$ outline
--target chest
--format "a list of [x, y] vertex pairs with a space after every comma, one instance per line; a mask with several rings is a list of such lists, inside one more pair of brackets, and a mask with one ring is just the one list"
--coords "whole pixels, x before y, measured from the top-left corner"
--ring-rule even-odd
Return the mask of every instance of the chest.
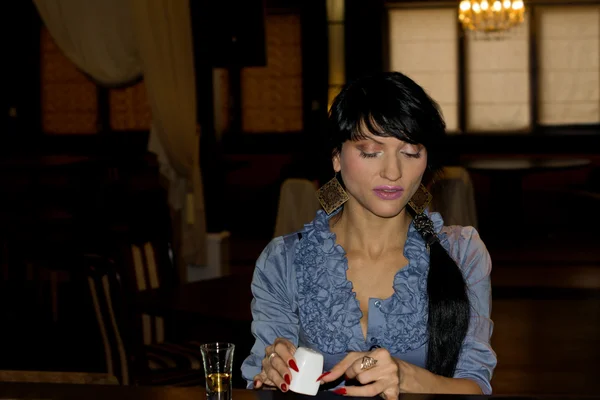
[[394, 280], [396, 275], [400, 269], [407, 265], [408, 261], [404, 256], [402, 251], [397, 251], [375, 260], [369, 258], [357, 253], [348, 253], [347, 256], [348, 263], [347, 278], [351, 283], [362, 314], [361, 323], [363, 334], [366, 338], [368, 326], [370, 302], [371, 299], [379, 299], [381, 300], [389, 298], [394, 294]]
[[426, 285], [429, 260], [420, 254], [407, 254], [408, 260], [402, 255], [394, 254], [375, 263], [369, 263], [367, 259], [339, 252], [335, 248], [323, 251], [306, 240], [306, 249], [301, 248], [296, 258], [295, 268], [297, 283], [297, 307], [300, 325], [299, 341], [325, 354], [341, 354], [350, 351], [367, 351], [375, 344], [385, 348], [394, 353], [405, 353], [420, 347], [426, 342], [427, 303]]

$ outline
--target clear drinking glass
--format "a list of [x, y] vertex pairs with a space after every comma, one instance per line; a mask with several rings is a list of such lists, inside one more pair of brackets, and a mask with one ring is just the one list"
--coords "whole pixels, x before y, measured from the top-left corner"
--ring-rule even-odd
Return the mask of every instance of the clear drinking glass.
[[232, 400], [232, 370], [235, 345], [230, 343], [217, 342], [213, 343], [201, 344], [200, 349], [202, 354], [206, 383], [207, 400]]

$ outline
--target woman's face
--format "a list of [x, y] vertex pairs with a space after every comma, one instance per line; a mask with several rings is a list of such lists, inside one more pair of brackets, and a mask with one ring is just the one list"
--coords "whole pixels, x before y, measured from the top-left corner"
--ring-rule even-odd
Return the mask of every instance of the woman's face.
[[414, 145], [404, 142], [392, 137], [383, 137], [368, 135], [367, 139], [358, 141], [347, 141], [343, 143], [341, 152], [333, 158], [333, 167], [336, 172], [341, 172], [342, 178], [351, 201], [355, 201], [377, 216], [385, 218], [395, 217], [403, 210], [413, 195], [418, 189], [427, 166], [427, 151], [422, 145]]

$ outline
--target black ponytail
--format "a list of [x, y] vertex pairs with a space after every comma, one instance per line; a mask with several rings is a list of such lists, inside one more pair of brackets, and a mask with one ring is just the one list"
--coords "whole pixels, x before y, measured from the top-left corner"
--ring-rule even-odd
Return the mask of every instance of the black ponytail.
[[427, 283], [427, 288], [429, 300], [428, 319], [428, 332], [429, 336], [426, 368], [433, 373], [447, 377], [453, 377], [463, 342], [467, 332], [470, 316], [470, 307], [465, 280], [459, 267], [440, 243], [434, 230], [432, 221], [423, 213], [415, 216], [413, 222], [417, 230], [423, 237], [429, 249], [430, 257], [430, 264]]

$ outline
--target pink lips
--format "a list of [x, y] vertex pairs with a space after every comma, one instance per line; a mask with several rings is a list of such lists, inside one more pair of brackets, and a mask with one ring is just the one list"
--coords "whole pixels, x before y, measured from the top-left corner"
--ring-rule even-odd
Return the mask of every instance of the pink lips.
[[398, 186], [392, 186], [382, 185], [384, 186], [379, 186], [373, 189], [374, 193], [380, 198], [386, 200], [394, 200], [399, 198], [403, 195], [404, 189]]

